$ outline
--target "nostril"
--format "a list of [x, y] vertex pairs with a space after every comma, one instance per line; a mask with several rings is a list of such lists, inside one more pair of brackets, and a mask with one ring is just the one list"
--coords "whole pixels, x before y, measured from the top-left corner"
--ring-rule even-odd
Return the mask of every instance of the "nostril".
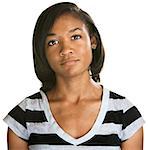
[[63, 50], [60, 52], [60, 56], [68, 55], [69, 54], [73, 54], [73, 50], [71, 49], [66, 49], [68, 50]]
[[63, 52], [60, 52], [60, 55], [61, 57], [64, 56]]

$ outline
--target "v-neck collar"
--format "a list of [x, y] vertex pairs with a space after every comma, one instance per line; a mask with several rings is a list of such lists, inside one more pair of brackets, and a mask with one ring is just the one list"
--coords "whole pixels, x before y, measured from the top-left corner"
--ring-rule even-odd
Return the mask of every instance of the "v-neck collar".
[[54, 128], [54, 131], [59, 137], [68, 142], [74, 145], [78, 145], [87, 141], [93, 137], [93, 135], [94, 137], [97, 129], [98, 131], [101, 124], [102, 124], [105, 117], [106, 112], [107, 110], [109, 94], [109, 90], [103, 87], [102, 103], [101, 104], [100, 112], [99, 112], [95, 122], [92, 127], [86, 134], [81, 137], [76, 139], [77, 138], [74, 138], [63, 130], [59, 125], [55, 119], [51, 111], [51, 109], [49, 105], [48, 99], [45, 93], [41, 90], [40, 91], [40, 92], [42, 96], [45, 114], [49, 123], [50, 125], [51, 123], [53, 130]]

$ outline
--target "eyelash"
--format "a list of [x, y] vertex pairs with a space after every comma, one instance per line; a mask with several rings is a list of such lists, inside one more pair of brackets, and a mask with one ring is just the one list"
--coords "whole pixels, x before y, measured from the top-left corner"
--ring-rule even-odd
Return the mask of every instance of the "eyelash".
[[[54, 46], [54, 45], [59, 43], [59, 41], [57, 40], [51, 40], [48, 42], [48, 46]], [[74, 35], [70, 38], [73, 40], [77, 40], [81, 39], [81, 35]]]
[[48, 42], [48, 46], [52, 46], [59, 43], [59, 41], [57, 40], [51, 40]]
[[[72, 40], [78, 40], [78, 39], [81, 39], [81, 35], [73, 35], [71, 38]], [[79, 37], [78, 39], [75, 39], [75, 37]], [[73, 39], [74, 38], [74, 39]]]

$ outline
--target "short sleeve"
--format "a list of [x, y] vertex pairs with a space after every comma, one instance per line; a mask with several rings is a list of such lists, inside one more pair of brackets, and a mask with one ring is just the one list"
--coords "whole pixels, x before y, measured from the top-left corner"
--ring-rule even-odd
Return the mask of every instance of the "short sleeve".
[[134, 135], [138, 130], [139, 129], [143, 126], [144, 122], [145, 122], [139, 111], [129, 100], [125, 99], [124, 102], [123, 109], [122, 124], [121, 139], [121, 141], [124, 141], [128, 139]]
[[4, 119], [4, 121], [13, 132], [19, 137], [25, 140], [28, 140], [28, 135], [26, 123], [25, 119], [26, 109], [26, 99], [24, 99], [24, 100], [11, 110], [8, 114]]

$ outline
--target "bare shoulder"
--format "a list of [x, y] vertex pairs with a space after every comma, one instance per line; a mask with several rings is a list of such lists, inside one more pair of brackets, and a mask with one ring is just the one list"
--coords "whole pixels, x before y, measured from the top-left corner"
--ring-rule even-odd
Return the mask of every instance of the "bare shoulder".
[[143, 150], [143, 127], [141, 127], [131, 138], [122, 143], [121, 148], [123, 150], [132, 150], [130, 149], [139, 150]]
[[28, 150], [28, 146], [27, 142], [20, 138], [9, 128], [8, 129], [7, 135], [8, 143], [8, 149], [11, 150]]

